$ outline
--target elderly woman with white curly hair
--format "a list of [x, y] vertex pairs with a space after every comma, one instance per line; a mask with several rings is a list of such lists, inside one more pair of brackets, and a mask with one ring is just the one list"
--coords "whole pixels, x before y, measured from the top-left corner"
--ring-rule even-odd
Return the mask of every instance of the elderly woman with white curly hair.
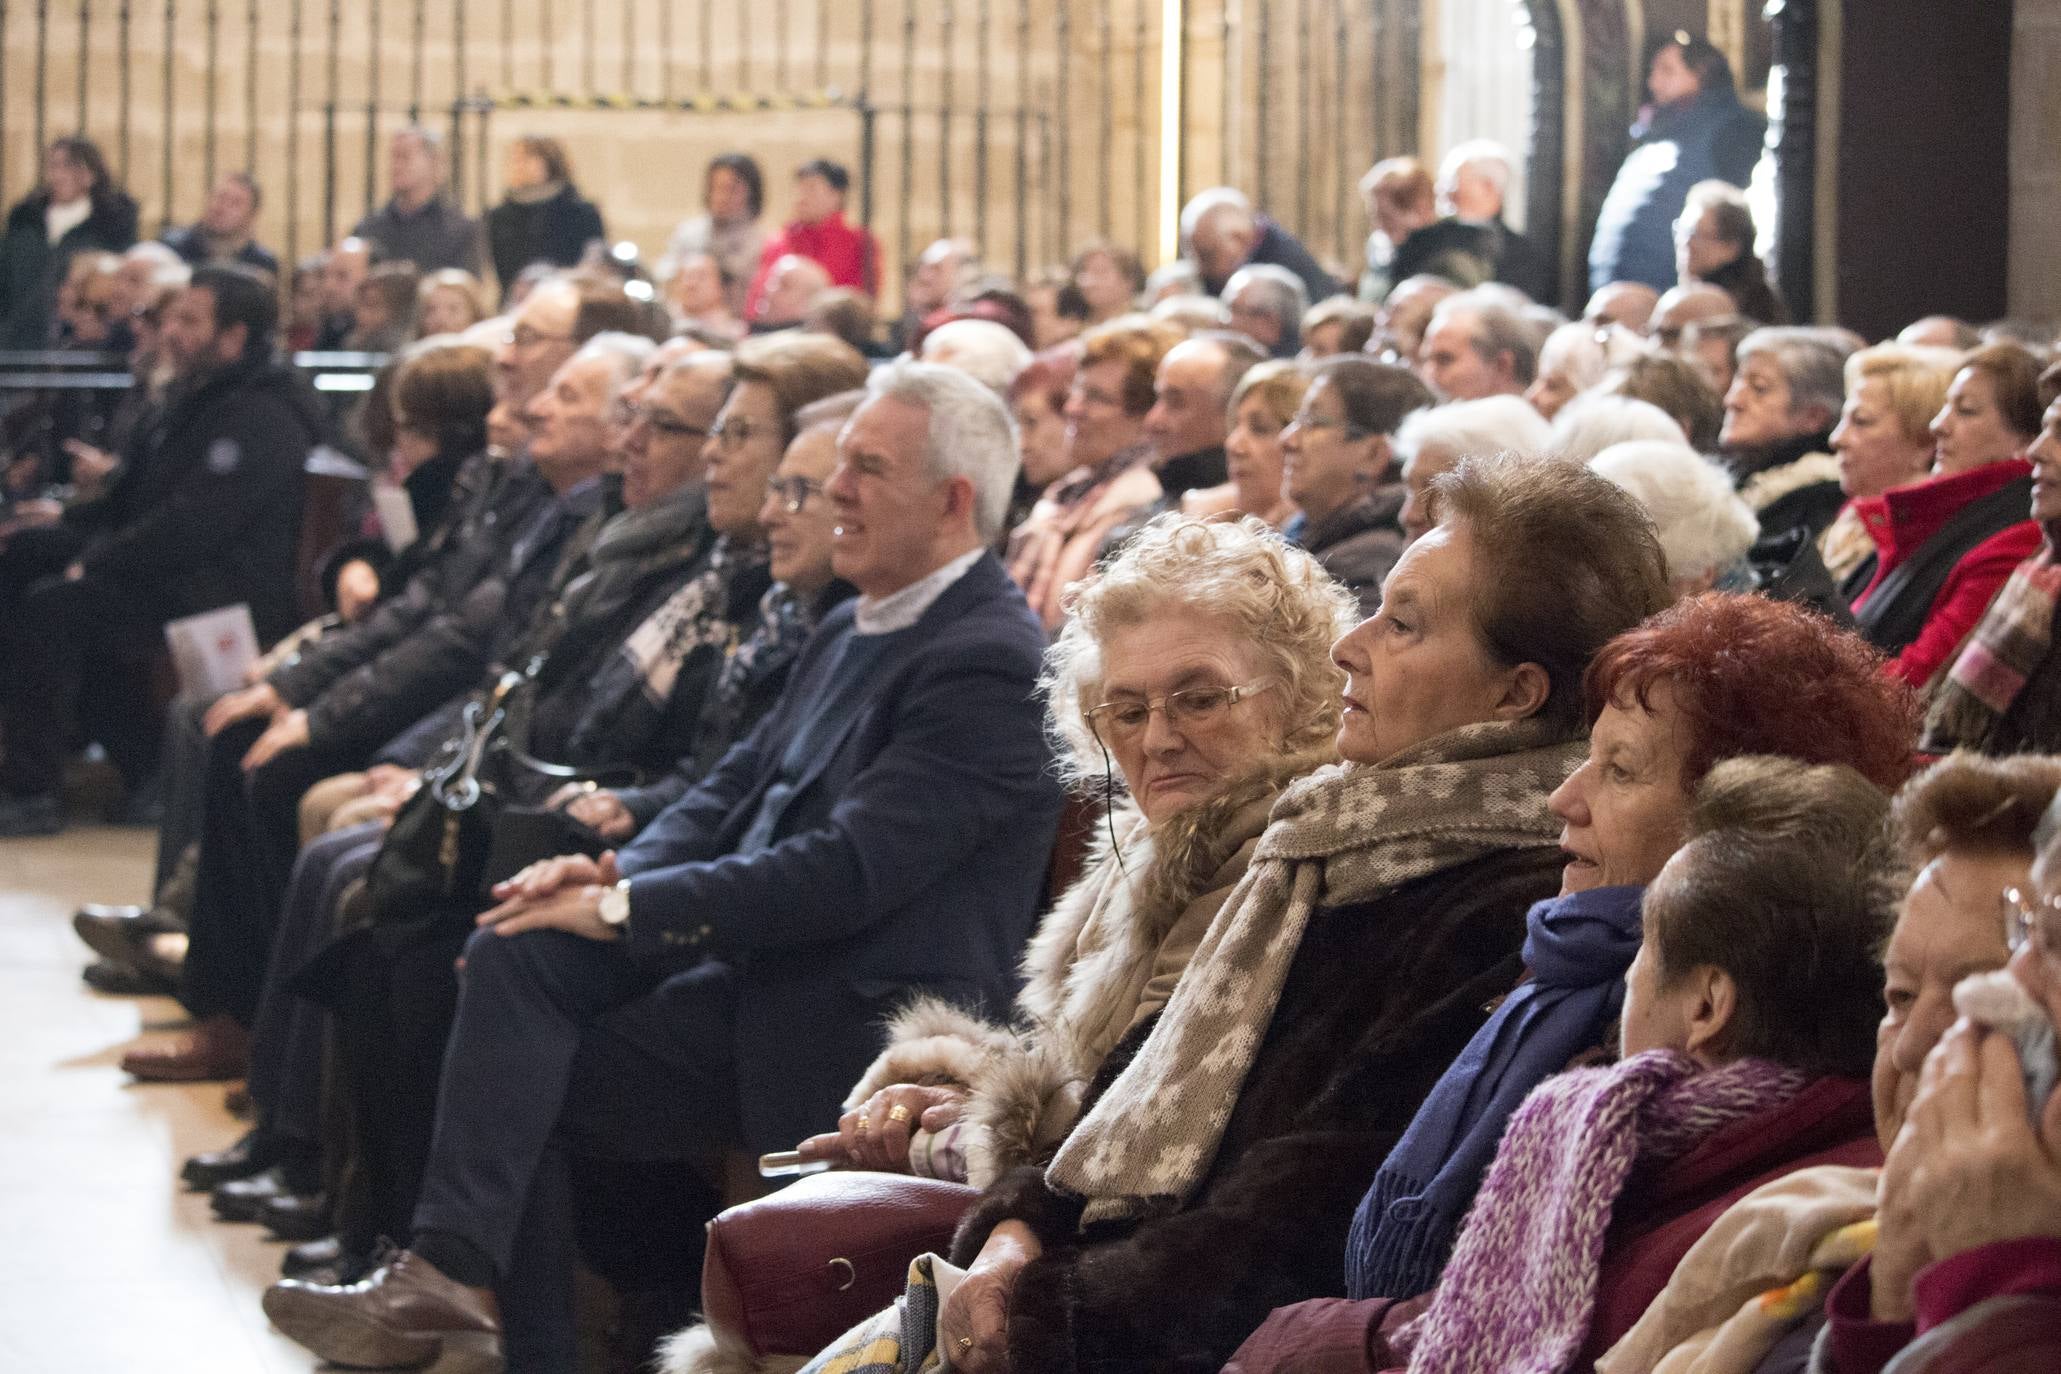
[[[850, 1093], [838, 1130], [803, 1141], [801, 1154], [841, 1165], [989, 1185], [1014, 1168], [1047, 1163], [1075, 1123], [1085, 1091], [1117, 1044], [1157, 1018], [1218, 910], [1243, 876], [1275, 802], [1287, 783], [1335, 759], [1342, 676], [1331, 660], [1332, 644], [1354, 621], [1355, 602], [1313, 559], [1254, 519], [1210, 522], [1169, 514], [1144, 527], [1107, 566], [1071, 591], [1068, 622], [1046, 654], [1048, 725], [1068, 780], [1082, 792], [1113, 795], [1105, 834], [1081, 879], [1053, 906], [1027, 949], [1014, 1019], [988, 1022], [942, 1000], [918, 1000], [890, 1023], [888, 1044]], [[730, 1344], [729, 1332], [705, 1328], [674, 1341], [674, 1368], [712, 1368]]]
[[1332, 760], [1340, 708], [1330, 644], [1354, 621], [1354, 603], [1314, 560], [1249, 518], [1230, 524], [1167, 515], [1146, 526], [1100, 574], [1074, 588], [1069, 621], [1045, 656], [1049, 726], [1069, 782], [1079, 791], [1113, 794], [1106, 834], [1084, 874], [1048, 914], [1027, 951], [1014, 1026], [990, 1025], [940, 1000], [919, 1000], [892, 1023], [889, 1044], [850, 1094], [839, 1131], [804, 1143], [803, 1153], [865, 1167], [989, 1184], [1005, 1170], [1042, 1159], [1072, 1125], [1081, 1092], [1117, 1039], [1158, 1013], [1218, 906], [1242, 874], [1275, 797], [1288, 781]]

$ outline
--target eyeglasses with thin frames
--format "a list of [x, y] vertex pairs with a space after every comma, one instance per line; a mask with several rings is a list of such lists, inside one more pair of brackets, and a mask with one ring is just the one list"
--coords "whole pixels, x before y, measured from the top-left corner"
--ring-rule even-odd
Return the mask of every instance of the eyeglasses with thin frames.
[[766, 489], [769, 497], [778, 501], [783, 509], [790, 514], [799, 514], [804, 508], [809, 498], [822, 493], [825, 488], [821, 482], [802, 476], [790, 476], [783, 478], [776, 477], [768, 481]]
[[1223, 718], [1238, 702], [1271, 689], [1276, 683], [1269, 681], [1235, 686], [1200, 686], [1142, 699], [1104, 702], [1083, 713], [1098, 739], [1104, 743], [1129, 741], [1144, 732], [1154, 711], [1165, 713], [1169, 726], [1178, 731], [1209, 728]]
[[1342, 431], [1348, 439], [1358, 439], [1366, 437], [1370, 432], [1342, 417], [1335, 418], [1316, 415], [1299, 409], [1291, 418], [1284, 430], [1291, 428], [1301, 431], [1336, 429]]
[[2061, 964], [2061, 897], [2049, 896], [2012, 887], [2003, 892], [2001, 902], [2007, 948], [2015, 955], [2029, 943], [2040, 956], [2052, 963]]
[[709, 437], [726, 450], [740, 448], [748, 444], [754, 435], [765, 431], [763, 426], [755, 426], [748, 419], [738, 418], [729, 420], [719, 420], [708, 432]]
[[615, 421], [620, 428], [627, 429], [642, 421], [658, 435], [669, 438], [709, 437], [713, 431], [692, 425], [663, 411], [633, 403], [621, 402], [616, 405]]

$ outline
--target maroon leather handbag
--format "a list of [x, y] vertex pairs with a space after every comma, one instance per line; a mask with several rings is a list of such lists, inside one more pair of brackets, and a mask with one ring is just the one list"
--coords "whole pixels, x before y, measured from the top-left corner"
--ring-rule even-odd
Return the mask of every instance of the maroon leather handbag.
[[946, 1251], [959, 1221], [980, 1194], [969, 1186], [909, 1176], [865, 1171], [833, 1171], [804, 1178], [772, 1195], [728, 1209], [709, 1223], [702, 1286], [703, 1319], [729, 1344], [740, 1345], [755, 1356], [811, 1357], [903, 1294], [909, 1263], [923, 1253]]

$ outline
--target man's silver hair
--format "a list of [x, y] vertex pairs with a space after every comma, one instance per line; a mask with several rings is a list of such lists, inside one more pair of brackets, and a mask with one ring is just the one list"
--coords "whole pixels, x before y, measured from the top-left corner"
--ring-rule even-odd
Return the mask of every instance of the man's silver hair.
[[438, 160], [440, 166], [447, 150], [444, 136], [435, 129], [421, 122], [411, 122], [395, 130], [391, 138], [412, 137], [420, 141], [428, 152]]
[[985, 545], [999, 538], [1020, 466], [1016, 430], [1008, 409], [991, 389], [954, 368], [902, 358], [876, 369], [867, 380], [868, 401], [892, 398], [922, 407], [927, 412], [926, 466], [937, 481], [963, 475], [973, 486], [975, 532]]
[[1502, 144], [1490, 139], [1473, 139], [1461, 143], [1449, 151], [1439, 167], [1438, 182], [1441, 189], [1450, 187], [1464, 170], [1473, 170], [1487, 180], [1498, 196], [1506, 196], [1512, 173], [1512, 157]]
[[610, 392], [611, 399], [640, 372], [658, 345], [642, 336], [619, 331], [607, 331], [595, 335], [579, 348], [574, 357], [603, 357], [611, 363]]
[[1239, 268], [1227, 281], [1221, 296], [1227, 308], [1247, 286], [1260, 286], [1263, 307], [1280, 322], [1285, 337], [1293, 337], [1308, 306], [1307, 291], [1302, 281], [1286, 268], [1272, 264], [1254, 264]]
[[1507, 297], [1491, 285], [1454, 294], [1438, 304], [1426, 335], [1454, 317], [1463, 315], [1470, 318], [1473, 345], [1484, 358], [1492, 361], [1504, 351], [1512, 355], [1515, 380], [1521, 386], [1528, 386], [1536, 375], [1539, 342], [1534, 326], [1512, 308]]
[[1767, 354], [1786, 379], [1790, 389], [1790, 414], [1794, 416], [1813, 406], [1825, 412], [1827, 425], [1838, 419], [1845, 399], [1844, 373], [1846, 359], [1853, 350], [1841, 347], [1845, 341], [1830, 331], [1805, 326], [1761, 327], [1745, 337], [1737, 349], [1737, 362], [1742, 369], [1752, 356]]
[[922, 360], [962, 371], [1004, 398], [1017, 376], [1031, 361], [1031, 351], [1013, 331], [995, 321], [975, 318], [948, 321], [925, 336], [921, 353]]
[[1248, 223], [1252, 220], [1254, 212], [1249, 198], [1235, 188], [1219, 186], [1201, 191], [1189, 200], [1180, 212], [1180, 241], [1184, 249], [1191, 245], [1195, 233], [1203, 223], [1220, 215], [1235, 216]]
[[124, 261], [147, 262], [151, 268], [149, 283], [154, 290], [166, 291], [184, 287], [191, 278], [191, 267], [166, 245], [156, 240], [143, 240], [125, 250], [121, 256]]

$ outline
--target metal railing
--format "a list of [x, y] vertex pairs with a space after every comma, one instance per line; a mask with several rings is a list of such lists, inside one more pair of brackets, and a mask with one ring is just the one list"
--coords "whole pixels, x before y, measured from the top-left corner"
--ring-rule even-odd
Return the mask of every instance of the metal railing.
[[[96, 138], [154, 225], [193, 219], [218, 171], [248, 169], [270, 190], [260, 235], [292, 258], [332, 240], [381, 198], [384, 138], [405, 121], [431, 121], [449, 140], [454, 191], [474, 211], [500, 197], [488, 156], [516, 113], [576, 117], [595, 130], [626, 111], [670, 111], [749, 150], [762, 133], [734, 116], [817, 109], [850, 113], [863, 211], [898, 267], [933, 235], [966, 234], [994, 264], [1023, 270], [1061, 261], [1087, 237], [1107, 237], [1156, 259], [1160, 151], [1180, 155], [1180, 195], [1223, 181], [1243, 186], [1320, 252], [1355, 265], [1365, 230], [1352, 186], [1374, 158], [1415, 148], [1416, 0], [1181, 0], [1181, 103], [1176, 127], [1162, 127], [1160, 62], [1168, 41], [1163, 0], [439, 0], [73, 0], [70, 6], [0, 2], [0, 198], [26, 194], [48, 137], [77, 130]], [[678, 213], [699, 209], [692, 171], [681, 182]]]

